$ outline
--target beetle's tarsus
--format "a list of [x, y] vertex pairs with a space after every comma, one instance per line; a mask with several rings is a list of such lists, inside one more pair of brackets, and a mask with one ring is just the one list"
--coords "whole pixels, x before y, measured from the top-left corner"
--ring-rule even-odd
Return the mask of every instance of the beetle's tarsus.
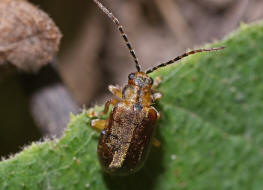
[[91, 122], [91, 127], [97, 131], [100, 132], [104, 129], [106, 122], [106, 120], [97, 119], [93, 119]]
[[110, 105], [114, 105], [113, 106], [117, 103], [121, 101], [117, 99], [111, 99], [109, 100], [105, 103], [104, 111], [101, 113], [102, 115], [107, 113], [109, 109]]
[[155, 101], [162, 98], [162, 94], [159, 92], [155, 92], [153, 95], [153, 97], [154, 101]]
[[108, 88], [111, 93], [119, 98], [122, 98], [122, 88], [118, 86], [111, 85], [110, 84]]
[[153, 86], [152, 84], [152, 89], [156, 89], [161, 83], [162, 82], [162, 78], [159, 76], [155, 78], [154, 81]]

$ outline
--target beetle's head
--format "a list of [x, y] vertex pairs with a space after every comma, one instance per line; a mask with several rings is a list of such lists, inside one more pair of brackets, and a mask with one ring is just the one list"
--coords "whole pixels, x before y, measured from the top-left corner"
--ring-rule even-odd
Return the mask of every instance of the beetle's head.
[[153, 79], [146, 74], [147, 73], [141, 72], [136, 72], [134, 73], [130, 73], [128, 76], [128, 84], [137, 86], [141, 88], [150, 87], [151, 87], [153, 83]]

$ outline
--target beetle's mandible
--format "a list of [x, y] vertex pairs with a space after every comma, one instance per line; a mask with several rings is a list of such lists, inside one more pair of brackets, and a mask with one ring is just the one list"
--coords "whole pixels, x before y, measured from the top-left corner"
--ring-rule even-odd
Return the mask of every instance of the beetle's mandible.
[[176, 62], [177, 61], [189, 55], [201, 52], [210, 51], [222, 50], [224, 47], [205, 49], [199, 49], [188, 52], [169, 61], [158, 65], [144, 72], [141, 71], [141, 67], [133, 49], [124, 31], [117, 18], [104, 6], [97, 0], [93, 0], [96, 4], [115, 24], [118, 28], [134, 60], [137, 71], [128, 75], [128, 83], [124, 88], [113, 86], [109, 86], [109, 90], [118, 97], [107, 101], [105, 105], [104, 114], [108, 111], [110, 105], [114, 106], [113, 107], [107, 120], [93, 119], [91, 123], [92, 127], [100, 131], [101, 133], [97, 150], [99, 161], [104, 171], [112, 175], [127, 175], [138, 171], [143, 165], [146, 159], [153, 141], [157, 143], [158, 141], [153, 138], [155, 122], [160, 116], [159, 112], [152, 106], [154, 102], [162, 97], [162, 95], [154, 89], [157, 85], [148, 74], [160, 68]]

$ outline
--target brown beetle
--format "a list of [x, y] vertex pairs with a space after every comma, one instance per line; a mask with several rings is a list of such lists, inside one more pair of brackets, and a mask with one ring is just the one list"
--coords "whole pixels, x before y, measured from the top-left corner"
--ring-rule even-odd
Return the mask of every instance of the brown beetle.
[[95, 119], [91, 122], [92, 127], [100, 131], [101, 133], [97, 150], [100, 163], [105, 172], [114, 175], [127, 175], [138, 171], [143, 165], [150, 150], [152, 141], [154, 140], [154, 144], [158, 144], [157, 140], [153, 139], [154, 127], [156, 121], [160, 116], [157, 110], [152, 106], [154, 102], [162, 97], [161, 93], [154, 91], [154, 87], [157, 87], [157, 82], [147, 75], [159, 68], [173, 63], [189, 55], [206, 51], [216, 51], [224, 48], [224, 47], [194, 50], [177, 57], [165, 63], [163, 63], [144, 72], [142, 72], [134, 51], [131, 46], [125, 33], [117, 18], [110, 12], [97, 0], [93, 0], [98, 6], [117, 26], [130, 52], [134, 59], [137, 71], [128, 75], [128, 84], [123, 89], [115, 86], [109, 86], [109, 90], [119, 98], [115, 99], [112, 99], [106, 102], [104, 112], [105, 114], [108, 110], [110, 105], [114, 105], [110, 114], [107, 120]]

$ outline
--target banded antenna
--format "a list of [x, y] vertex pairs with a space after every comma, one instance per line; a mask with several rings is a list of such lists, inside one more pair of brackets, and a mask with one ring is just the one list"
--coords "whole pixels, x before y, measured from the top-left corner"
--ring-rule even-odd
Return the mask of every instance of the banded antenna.
[[122, 26], [120, 24], [118, 20], [104, 5], [97, 0], [93, 0], [100, 9], [113, 21], [118, 28], [124, 40], [125, 41], [128, 48], [134, 60], [136, 67], [137, 71], [140, 72], [141, 68], [140, 63], [139, 65], [138, 59], [135, 54], [135, 52], [130, 43], [127, 37], [127, 36], [124, 31]]
[[160, 67], [164, 67], [168, 65], [172, 64], [182, 59], [183, 58], [193, 54], [204, 52], [215, 51], [221, 50], [225, 48], [226, 47], [216, 47], [218, 48], [202, 49], [195, 50], [188, 52], [187, 52], [169, 61], [158, 65], [146, 71], [146, 74], [148, 74], [160, 68]]

